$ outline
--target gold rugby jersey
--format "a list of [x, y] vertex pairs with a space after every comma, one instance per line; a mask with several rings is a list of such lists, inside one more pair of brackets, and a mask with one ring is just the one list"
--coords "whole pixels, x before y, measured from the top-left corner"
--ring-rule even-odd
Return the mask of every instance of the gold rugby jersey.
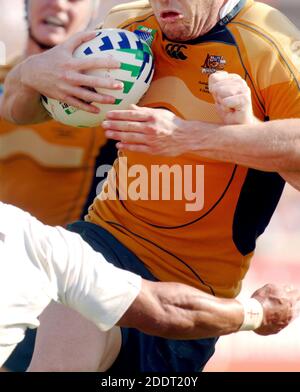
[[[199, 201], [199, 210], [187, 209], [187, 198], [178, 201], [175, 196], [165, 200], [151, 197], [149, 177], [137, 190], [143, 196], [136, 200], [123, 196], [117, 200], [107, 200], [105, 194], [113, 183], [114, 177], [111, 172], [103, 194], [95, 200], [86, 219], [105, 228], [136, 254], [153, 274], [162, 281], [176, 281], [186, 283], [223, 297], [233, 297], [237, 295], [255, 249], [256, 240], [264, 231], [270, 220], [279, 200], [284, 187], [284, 180], [276, 173], [267, 173], [232, 164], [206, 159], [189, 153], [176, 158], [155, 156], [125, 151], [120, 157], [127, 159], [128, 171], [139, 165], [147, 168], [149, 174], [155, 165], [179, 166], [184, 174], [185, 167], [192, 169], [193, 190], [199, 181], [204, 198]], [[241, 0], [233, 10], [205, 35], [188, 42], [172, 42], [165, 37], [147, 1], [140, 1], [117, 7], [112, 10], [105, 23], [104, 27], [117, 27], [137, 32], [145, 39], [153, 39], [152, 48], [155, 59], [155, 74], [150, 88], [140, 104], [154, 108], [165, 108], [185, 119], [220, 123], [211, 94], [208, 90], [208, 78], [211, 73], [221, 70], [241, 75], [251, 88], [255, 115], [263, 121], [300, 117], [300, 91], [299, 58], [294, 50], [300, 40], [299, 32], [284, 15], [269, 6], [250, 0]], [[116, 160], [115, 167], [117, 185], [124, 190], [124, 171]], [[137, 178], [127, 177], [127, 189], [136, 186]], [[171, 189], [174, 189], [175, 176], [170, 175]]]

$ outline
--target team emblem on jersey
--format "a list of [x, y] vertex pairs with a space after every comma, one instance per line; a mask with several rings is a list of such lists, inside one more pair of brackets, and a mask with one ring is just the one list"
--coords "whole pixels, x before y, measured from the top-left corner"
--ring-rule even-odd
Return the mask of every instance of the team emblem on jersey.
[[180, 60], [185, 60], [188, 58], [184, 52], [184, 49], [187, 49], [187, 46], [182, 44], [175, 44], [169, 43], [166, 47], [165, 49], [168, 55], [172, 58], [174, 58]]
[[202, 73], [207, 74], [212, 74], [218, 71], [220, 71], [224, 70], [226, 63], [226, 61], [224, 57], [223, 56], [219, 56], [213, 55], [208, 54], [204, 63], [202, 66]]

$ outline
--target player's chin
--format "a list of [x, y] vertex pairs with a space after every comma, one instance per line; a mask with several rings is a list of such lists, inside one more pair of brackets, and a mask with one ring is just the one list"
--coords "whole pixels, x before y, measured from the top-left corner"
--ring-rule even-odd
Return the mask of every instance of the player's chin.
[[67, 40], [69, 36], [67, 30], [62, 28], [58, 29], [52, 29], [48, 28], [50, 29], [43, 29], [45, 30], [36, 36], [39, 38], [39, 42], [40, 42], [46, 46], [50, 46], [48, 47], [55, 46], [61, 44]]
[[45, 44], [50, 47], [54, 47], [54, 46], [62, 44], [66, 41], [68, 37], [64, 38], [66, 37], [53, 37], [53, 39], [48, 40]]
[[190, 40], [190, 35], [188, 31], [186, 31], [186, 29], [181, 26], [166, 26], [164, 30], [164, 32], [168, 39], [172, 41], [182, 42]]

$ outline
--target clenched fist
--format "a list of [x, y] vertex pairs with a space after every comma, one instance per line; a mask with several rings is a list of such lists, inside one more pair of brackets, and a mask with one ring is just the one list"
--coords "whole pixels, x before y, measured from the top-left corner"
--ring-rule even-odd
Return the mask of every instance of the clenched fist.
[[225, 125], [236, 124], [251, 124], [258, 121], [255, 117], [253, 113], [251, 95], [251, 91], [246, 82], [238, 74], [230, 74], [226, 72], [216, 72], [209, 77], [209, 92], [213, 95], [216, 105], [218, 113]]
[[265, 335], [275, 334], [279, 332], [288, 325], [297, 316], [296, 311], [296, 307], [297, 303], [300, 299], [300, 291], [290, 286], [268, 284], [255, 292], [252, 296], [262, 304], [264, 311], [264, 317], [261, 326], [255, 330], [256, 334]]

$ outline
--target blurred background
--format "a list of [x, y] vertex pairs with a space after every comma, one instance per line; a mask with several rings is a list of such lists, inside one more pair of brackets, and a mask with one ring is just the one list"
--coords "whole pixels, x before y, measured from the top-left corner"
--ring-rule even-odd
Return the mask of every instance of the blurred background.
[[[278, 208], [269, 227], [258, 244], [257, 252], [249, 272], [245, 279], [241, 297], [246, 297], [263, 284], [270, 282], [279, 283], [293, 283], [300, 286], [300, 275], [299, 271], [300, 257], [300, 193], [287, 186]], [[278, 335], [267, 337], [261, 337], [251, 332], [243, 332], [230, 336], [222, 337], [217, 345], [216, 353], [205, 371], [300, 371], [300, 318], [298, 318], [285, 330]], [[300, 28], [300, 0], [268, 0], [260, 2], [265, 2], [279, 9], [284, 13]]]
[[[299, 264], [300, 260], [300, 193], [288, 186], [287, 186], [281, 201], [269, 227], [258, 244], [258, 248], [250, 269], [246, 277], [240, 297], [249, 297], [256, 289], [269, 282], [276, 283], [292, 283], [296, 286], [300, 286]], [[277, 335], [266, 337], [259, 336], [252, 332], [243, 332], [220, 338], [215, 354], [207, 366], [206, 371], [300, 371], [300, 317], [287, 328]]]
[[280, 10], [284, 13], [299, 27], [300, 27], [300, 1], [298, 0], [260, 0], [260, 2], [266, 3]]
[[[300, 193], [287, 186], [276, 213], [267, 231], [258, 244], [258, 249], [250, 270], [245, 280], [241, 297], [246, 297], [259, 287], [268, 282], [291, 283], [300, 286], [299, 264], [300, 260]], [[217, 345], [217, 350], [215, 355], [205, 371], [300, 371], [300, 319], [297, 319], [285, 330], [276, 336], [266, 337], [261, 337], [251, 332], [244, 332], [226, 337], [222, 337]], [[24, 40], [26, 27], [23, 23], [23, 0], [0, 0], [0, 8], [3, 12], [6, 6], [12, 11], [6, 19], [6, 26], [0, 26], [0, 39], [6, 42], [10, 50], [8, 54], [10, 63], [25, 44]], [[300, 0], [266, 0], [265, 2], [279, 9], [284, 13], [300, 28]], [[108, 9], [108, 0], [97, 0], [101, 6], [101, 20]], [[8, 26], [17, 25], [19, 30], [17, 37], [7, 34]], [[120, 0], [113, 0], [109, 4], [125, 2]]]

